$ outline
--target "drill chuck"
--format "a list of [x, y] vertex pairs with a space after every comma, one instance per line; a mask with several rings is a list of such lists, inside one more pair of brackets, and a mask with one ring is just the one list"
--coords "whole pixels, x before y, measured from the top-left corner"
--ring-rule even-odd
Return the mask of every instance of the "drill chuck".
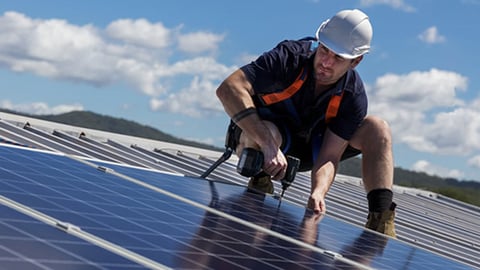
[[300, 165], [300, 159], [290, 156], [286, 156], [288, 164], [285, 176], [281, 181], [282, 185], [282, 189], [285, 190], [291, 185], [295, 178], [295, 177]]

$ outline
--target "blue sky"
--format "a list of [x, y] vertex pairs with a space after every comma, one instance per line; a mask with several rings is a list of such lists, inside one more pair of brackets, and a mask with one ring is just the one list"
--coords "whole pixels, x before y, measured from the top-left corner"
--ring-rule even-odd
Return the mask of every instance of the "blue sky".
[[357, 68], [365, 83], [369, 98], [369, 113], [380, 115], [389, 122], [393, 130], [395, 166], [441, 176], [480, 181], [480, 73], [476, 62], [479, 34], [477, 17], [480, 12], [480, 0], [385, 0], [331, 1], [313, 0], [217, 1], [91, 0], [73, 1], [51, 0], [0, 1], [0, 107], [35, 114], [56, 114], [76, 110], [85, 110], [126, 119], [149, 125], [176, 136], [222, 146], [228, 119], [215, 95], [215, 90], [222, 80], [236, 69], [285, 39], [296, 39], [313, 35], [320, 23], [342, 9], [359, 8], [369, 15], [374, 29], [372, 49]]

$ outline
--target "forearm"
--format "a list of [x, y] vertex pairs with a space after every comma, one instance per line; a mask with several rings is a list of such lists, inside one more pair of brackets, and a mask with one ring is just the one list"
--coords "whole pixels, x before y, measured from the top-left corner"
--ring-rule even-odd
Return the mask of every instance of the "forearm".
[[241, 70], [238, 70], [226, 79], [219, 87], [216, 93], [226, 112], [234, 121], [248, 136], [252, 140], [259, 145], [264, 145], [272, 142], [272, 135], [268, 132], [263, 132], [267, 129], [257, 113], [253, 111], [244, 115], [244, 117], [241, 116], [244, 111], [250, 108], [256, 109], [252, 98], [253, 90], [250, 84]]
[[337, 170], [338, 165], [344, 152], [348, 145], [348, 141], [347, 141], [333, 133], [330, 129], [327, 129], [323, 136], [324, 139], [318, 156], [312, 169], [311, 182], [311, 193], [323, 197], [325, 197], [334, 180]]
[[311, 176], [311, 193], [325, 198], [334, 180], [336, 172], [336, 167], [337, 167], [335, 163], [331, 161], [321, 162], [319, 163], [322, 165], [316, 166], [312, 169]]
[[216, 92], [217, 96], [221, 102], [226, 112], [231, 118], [238, 113], [248, 108], [255, 107], [253, 100], [248, 90], [244, 88], [244, 86], [238, 84], [237, 79], [236, 79], [230, 77], [222, 83], [219, 87]]

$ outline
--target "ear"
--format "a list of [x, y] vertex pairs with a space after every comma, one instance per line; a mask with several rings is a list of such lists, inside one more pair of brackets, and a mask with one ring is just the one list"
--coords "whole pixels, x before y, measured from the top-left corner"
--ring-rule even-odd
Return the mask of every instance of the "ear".
[[352, 60], [351, 64], [351, 68], [353, 69], [360, 63], [363, 58], [363, 55], [360, 56]]

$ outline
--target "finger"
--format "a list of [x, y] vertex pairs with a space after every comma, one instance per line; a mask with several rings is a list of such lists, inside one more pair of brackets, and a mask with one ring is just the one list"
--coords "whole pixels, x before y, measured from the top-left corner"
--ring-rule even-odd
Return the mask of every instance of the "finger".
[[286, 174], [286, 168], [282, 168], [279, 173], [278, 178], [279, 179], [284, 179]]
[[311, 199], [309, 199], [307, 203], [307, 208], [313, 210], [314, 209], [314, 205]]
[[282, 166], [278, 168], [277, 168], [276, 172], [272, 178], [276, 180], [280, 180], [285, 178], [286, 172], [286, 166]]
[[314, 213], [318, 215], [319, 214], [321, 214], [323, 209], [322, 210], [323, 206], [322, 200], [315, 200], [314, 203], [313, 209]]
[[325, 214], [326, 212], [326, 207], [324, 203], [321, 203], [319, 206], [320, 210], [320, 214]]
[[278, 162], [272, 161], [273, 162], [269, 162], [269, 164], [265, 164], [264, 169], [265, 172], [272, 176], [272, 178], [277, 179], [281, 173], [282, 169], [282, 167]]
[[271, 164], [270, 164], [266, 166], [265, 165], [263, 169], [266, 174], [267, 172], [267, 174], [272, 176], [272, 179], [275, 174], [276, 176], [275, 168], [276, 167]]
[[282, 178], [282, 172], [281, 168], [278, 168], [274, 169], [271, 175], [272, 175], [272, 179], [277, 180], [283, 179]]
[[278, 180], [283, 179], [285, 175], [286, 170], [286, 166], [284, 166], [280, 164], [279, 164], [275, 167], [274, 172], [275, 172], [274, 176], [275, 174], [275, 179]]

